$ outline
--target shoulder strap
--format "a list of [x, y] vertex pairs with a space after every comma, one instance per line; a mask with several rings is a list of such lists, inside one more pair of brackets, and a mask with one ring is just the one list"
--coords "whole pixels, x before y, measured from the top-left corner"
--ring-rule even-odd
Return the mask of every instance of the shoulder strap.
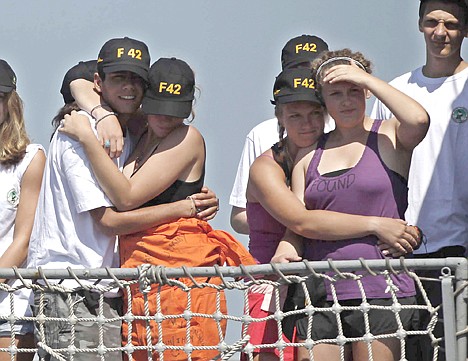
[[318, 165], [321, 159], [325, 145], [328, 139], [330, 133], [326, 133], [321, 136], [318, 141], [316, 150], [315, 151], [310, 163], [309, 168], [316, 169], [318, 168]]
[[367, 146], [372, 149], [378, 154], [378, 131], [382, 122], [382, 120], [374, 120], [374, 121], [371, 128], [370, 133], [367, 140]]

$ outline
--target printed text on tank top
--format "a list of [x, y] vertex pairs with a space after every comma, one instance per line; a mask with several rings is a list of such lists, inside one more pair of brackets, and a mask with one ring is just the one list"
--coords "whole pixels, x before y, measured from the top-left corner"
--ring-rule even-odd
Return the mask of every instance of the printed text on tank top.
[[[367, 149], [369, 145], [369, 138], [374, 130], [375, 144], [376, 152], [384, 167], [394, 176], [399, 179], [402, 183], [407, 184], [407, 180], [404, 176], [393, 170], [388, 167], [385, 163], [380, 154], [378, 144], [378, 134], [377, 130], [379, 127], [381, 120], [377, 123], [373, 124], [372, 129], [367, 136], [366, 145], [364, 148], [360, 158], [354, 166], [341, 169], [328, 171], [322, 174], [317, 170], [320, 177], [327, 178], [333, 178], [340, 177], [347, 173], [353, 169], [358, 166], [364, 156], [364, 153]], [[321, 147], [320, 153], [319, 164], [323, 153], [326, 149], [325, 145], [329, 137], [330, 133], [328, 133], [323, 135], [321, 140], [319, 140], [318, 148]], [[353, 176], [348, 176], [350, 177], [340, 178], [341, 181], [336, 186], [346, 186], [345, 184], [351, 185], [353, 181]], [[317, 169], [320, 166], [317, 164]]]

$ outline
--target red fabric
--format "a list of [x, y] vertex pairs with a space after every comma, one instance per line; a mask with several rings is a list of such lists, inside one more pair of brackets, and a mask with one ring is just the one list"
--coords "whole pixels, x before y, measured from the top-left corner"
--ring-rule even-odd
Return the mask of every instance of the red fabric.
[[[255, 261], [242, 244], [226, 232], [212, 229], [208, 222], [192, 219], [183, 219], [142, 232], [120, 237], [121, 268], [132, 268], [143, 264], [162, 265], [168, 267], [198, 267], [218, 265], [254, 265]], [[190, 341], [195, 346], [217, 346], [220, 341], [217, 323], [211, 318], [193, 317], [190, 322]], [[187, 308], [187, 293], [176, 286], [163, 286], [161, 293], [161, 307], [163, 315], [181, 315]], [[181, 317], [162, 321], [162, 338], [165, 345], [183, 346], [186, 342], [187, 322]], [[196, 313], [213, 314], [216, 310], [217, 290], [205, 287], [191, 290], [191, 312]], [[133, 321], [132, 326], [132, 345], [146, 345], [146, 321]], [[145, 315], [143, 297], [137, 285], [132, 285], [132, 313], [136, 315]], [[209, 360], [220, 353], [216, 350], [202, 350], [192, 352], [192, 360]], [[186, 360], [188, 355], [182, 350], [167, 350], [164, 354], [166, 360]], [[149, 300], [150, 315], [155, 315], [156, 309], [157, 287], [153, 286], [148, 296]], [[157, 344], [159, 337], [156, 321], [150, 323], [152, 344]], [[219, 291], [220, 309], [223, 315], [227, 315], [225, 296], [223, 291]], [[195, 278], [198, 283], [208, 282], [217, 286], [222, 282], [217, 278]], [[148, 360], [146, 350], [133, 353], [134, 360]], [[124, 322], [122, 328], [124, 344], [127, 342], [128, 324]], [[224, 336], [227, 323], [223, 320], [220, 324], [221, 332]], [[179, 279], [184, 284], [193, 285], [189, 279]], [[153, 359], [159, 359], [158, 352], [153, 352]], [[128, 302], [125, 296], [125, 309]]]
[[[248, 325], [247, 333], [250, 337], [249, 341], [252, 345], [273, 344], [278, 341], [278, 334], [277, 321], [273, 319], [268, 321], [258, 322], [253, 322]], [[263, 294], [249, 292], [248, 296], [249, 300], [249, 306], [250, 316], [253, 318], [263, 318], [272, 315], [272, 313], [262, 310], [261, 307], [265, 295]], [[288, 347], [284, 349], [284, 361], [294, 361], [294, 347]], [[279, 358], [279, 351], [275, 348], [255, 348], [254, 353], [275, 353]], [[285, 342], [290, 342], [283, 333], [282, 340]], [[246, 360], [248, 359], [245, 354], [242, 353], [241, 360]]]

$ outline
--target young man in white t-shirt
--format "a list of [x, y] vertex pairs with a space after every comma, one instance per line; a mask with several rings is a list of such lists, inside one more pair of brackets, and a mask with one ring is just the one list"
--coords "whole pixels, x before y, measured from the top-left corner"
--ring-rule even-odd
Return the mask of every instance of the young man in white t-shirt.
[[[116, 212], [94, 176], [90, 163], [80, 143], [59, 132], [55, 132], [50, 145], [28, 256], [28, 268], [47, 268], [51, 269], [119, 267], [120, 263], [116, 249], [116, 234], [136, 232], [181, 217], [181, 204], [173, 203], [156, 207], [143, 208], [127, 212]], [[147, 84], [150, 58], [147, 46], [139, 41], [127, 38], [119, 38], [106, 41], [99, 54], [95, 86], [101, 98], [101, 103], [107, 104], [118, 116], [119, 122], [125, 133], [127, 122], [140, 106]], [[69, 347], [72, 338], [70, 323], [49, 321], [44, 324], [44, 334], [41, 335], [40, 325], [36, 325], [36, 339], [52, 349]], [[80, 317], [95, 317], [99, 311], [99, 293], [80, 290], [70, 293], [76, 315]], [[69, 318], [70, 312], [66, 293], [47, 293], [43, 294], [44, 316]], [[77, 322], [75, 326], [75, 346], [81, 348], [97, 348], [99, 344], [99, 328], [96, 324]], [[121, 313], [121, 299], [117, 289], [111, 289], [105, 281], [98, 284], [106, 291], [103, 312], [106, 319], [119, 317]], [[121, 345], [121, 321], [116, 321], [103, 324], [103, 344], [109, 348]], [[98, 352], [74, 353], [74, 360], [101, 360]], [[122, 155], [114, 160], [118, 167], [122, 167], [133, 147], [126, 146]], [[121, 352], [106, 352], [105, 360], [121, 360]], [[34, 302], [35, 315], [40, 312], [40, 292], [36, 292]], [[191, 200], [183, 200], [187, 213], [186, 217], [192, 215], [193, 206]], [[46, 360], [56, 360], [41, 346], [38, 353]], [[73, 280], [63, 280], [59, 286], [75, 288], [78, 284]], [[88, 116], [93, 128], [100, 121], [81, 111]], [[60, 354], [68, 360], [71, 354], [67, 351]], [[82, 280], [83, 284], [90, 285], [91, 281]]]
[[[246, 208], [246, 192], [249, 175], [249, 169], [254, 160], [273, 145], [279, 141], [279, 132], [278, 121], [276, 117], [262, 122], [256, 126], [247, 134], [242, 154], [240, 159], [236, 176], [230, 198], [229, 203], [232, 207], [230, 220], [232, 228], [238, 233], [245, 234], [249, 234], [249, 228], [247, 223]], [[291, 39], [287, 42], [283, 48], [281, 57], [282, 69], [310, 66], [310, 63], [323, 51], [328, 50], [328, 45], [324, 40], [316, 36], [308, 35], [302, 35]], [[331, 130], [327, 124], [327, 131]]]
[[[415, 253], [415, 258], [430, 258], [461, 257], [465, 255], [468, 247], [468, 190], [464, 180], [468, 171], [468, 87], [468, 63], [461, 58], [461, 49], [462, 43], [467, 34], [468, 9], [464, 0], [421, 0], [419, 15], [419, 29], [423, 34], [426, 46], [426, 64], [393, 80], [390, 84], [414, 98], [429, 112], [431, 124], [425, 139], [417, 146], [413, 152], [408, 182], [409, 187], [408, 206], [405, 220], [422, 228], [425, 242]], [[429, 337], [423, 337], [418, 350], [411, 350], [411, 354], [417, 354], [417, 360], [432, 360], [432, 348]], [[425, 288], [434, 306], [441, 304], [440, 284], [426, 283]], [[371, 115], [377, 119], [386, 119], [391, 117], [391, 113], [381, 102], [377, 101]], [[418, 272], [420, 276], [436, 278], [440, 276], [439, 270], [428, 272]], [[443, 324], [438, 324], [436, 328], [436, 336], [441, 337], [443, 333]], [[439, 360], [445, 360], [445, 355], [439, 350]], [[421, 317], [428, 318], [427, 313], [421, 313]]]

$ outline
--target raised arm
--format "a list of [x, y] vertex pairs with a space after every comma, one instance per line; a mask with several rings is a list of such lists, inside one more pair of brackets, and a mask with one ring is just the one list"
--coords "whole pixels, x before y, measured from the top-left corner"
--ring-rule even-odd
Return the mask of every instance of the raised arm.
[[324, 77], [322, 81], [331, 83], [345, 81], [353, 83], [373, 93], [394, 115], [387, 124], [392, 124], [396, 132], [396, 137], [398, 141], [407, 151], [411, 151], [426, 135], [429, 125], [429, 117], [425, 109], [416, 101], [379, 78], [373, 76], [360, 68], [354, 62], [349, 65], [336, 65], [329, 70]]
[[74, 79], [69, 85], [71, 93], [79, 107], [84, 110], [92, 116], [98, 121], [97, 130], [99, 140], [102, 147], [104, 147], [107, 140], [109, 146], [104, 148], [111, 158], [116, 158], [121, 155], [124, 143], [122, 130], [116, 115], [113, 115], [113, 113], [109, 106], [103, 103], [101, 98], [94, 88], [94, 83], [84, 79]]
[[369, 83], [368, 88], [395, 116], [389, 120], [395, 124], [397, 141], [407, 150], [410, 151], [423, 140], [427, 132], [429, 125], [429, 116], [425, 109], [420, 104], [410, 97], [390, 85], [384, 81], [375, 77], [371, 76]]

